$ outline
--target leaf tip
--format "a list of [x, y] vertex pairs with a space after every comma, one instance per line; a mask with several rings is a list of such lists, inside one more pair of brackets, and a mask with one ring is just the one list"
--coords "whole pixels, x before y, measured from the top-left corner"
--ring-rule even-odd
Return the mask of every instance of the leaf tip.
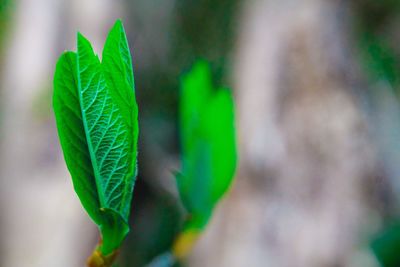
[[77, 42], [78, 46], [81, 44], [89, 44], [87, 45], [91, 46], [89, 41], [83, 34], [78, 31], [77, 34]]
[[121, 25], [122, 27], [122, 20], [123, 19], [120, 18], [116, 19], [115, 24], [116, 25]]
[[124, 31], [124, 29], [122, 21], [119, 17], [115, 22], [113, 28], [112, 27], [111, 31], [117, 30], [118, 31]]
[[83, 35], [82, 33], [78, 31], [77, 34], [77, 38], [78, 40], [85, 37]]

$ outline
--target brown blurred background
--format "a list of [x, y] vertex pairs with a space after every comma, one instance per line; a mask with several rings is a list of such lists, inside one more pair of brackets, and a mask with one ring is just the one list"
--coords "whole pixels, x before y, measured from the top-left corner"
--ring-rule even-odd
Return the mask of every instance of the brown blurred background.
[[62, 51], [75, 49], [76, 32], [80, 31], [91, 40], [97, 53], [101, 52], [106, 35], [116, 18], [122, 18], [132, 51], [140, 119], [139, 177], [135, 189], [131, 215], [132, 230], [123, 247], [117, 266], [140, 267], [169, 247], [182, 222], [183, 211], [177, 195], [172, 171], [179, 168], [179, 145], [177, 126], [180, 75], [199, 57], [211, 62], [215, 83], [232, 87], [235, 97], [240, 164], [233, 188], [218, 207], [206, 232], [182, 266], [207, 267], [357, 267], [400, 266], [400, 205], [400, 1], [390, 0], [130, 0], [0, 0], [0, 267], [61, 267], [82, 266], [99, 237], [95, 226], [84, 212], [76, 196], [60, 150], [51, 103], [53, 74], [56, 60]]

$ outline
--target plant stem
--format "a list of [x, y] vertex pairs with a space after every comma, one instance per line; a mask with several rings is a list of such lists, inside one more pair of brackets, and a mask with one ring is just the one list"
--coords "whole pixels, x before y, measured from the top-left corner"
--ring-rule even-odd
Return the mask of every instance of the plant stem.
[[98, 245], [95, 250], [94, 250], [92, 254], [87, 260], [87, 267], [111, 267], [116, 258], [118, 254], [118, 250], [116, 250], [110, 254], [108, 255], [103, 255], [100, 250]]
[[174, 257], [180, 260], [181, 259], [185, 258], [192, 250], [197, 241], [200, 236], [201, 232], [197, 230], [186, 230], [179, 234], [175, 241], [172, 247], [172, 253]]

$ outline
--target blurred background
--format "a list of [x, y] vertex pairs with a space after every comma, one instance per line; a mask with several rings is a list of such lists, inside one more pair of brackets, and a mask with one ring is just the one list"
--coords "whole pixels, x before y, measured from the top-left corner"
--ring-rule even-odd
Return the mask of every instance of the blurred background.
[[91, 40], [97, 53], [101, 52], [106, 35], [117, 17], [123, 19], [133, 57], [137, 97], [140, 109], [139, 174], [135, 189], [131, 215], [132, 230], [124, 244], [117, 265], [121, 267], [140, 267], [169, 248], [182, 223], [184, 212], [178, 197], [172, 172], [180, 167], [178, 128], [179, 79], [199, 57], [208, 60], [212, 67], [215, 83], [232, 88], [236, 104], [236, 119], [240, 163], [233, 187], [217, 209], [207, 230], [182, 266], [205, 267], [400, 267], [400, 0], [156, 0], [0, 0], [0, 267], [61, 267], [82, 266], [99, 239], [97, 230], [83, 210], [75, 194], [60, 148], [52, 108], [52, 81], [56, 60], [63, 50], [75, 50], [76, 31], [80, 31]]

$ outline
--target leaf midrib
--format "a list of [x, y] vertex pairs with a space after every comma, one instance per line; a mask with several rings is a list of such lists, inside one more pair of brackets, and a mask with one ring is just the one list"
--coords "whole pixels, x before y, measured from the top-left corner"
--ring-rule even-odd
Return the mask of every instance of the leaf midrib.
[[[79, 47], [77, 50], [77, 57], [76, 55], [77, 64], [76, 62], [77, 68], [77, 83], [79, 103], [81, 113], [85, 136], [86, 136], [89, 153], [93, 169], [96, 186], [96, 192], [98, 196], [100, 204], [100, 208], [105, 207], [104, 198], [99, 190], [98, 191], [99, 185], [99, 171], [96, 160], [95, 159], [95, 154], [92, 145], [91, 136], [90, 138], [89, 129], [87, 123], [85, 110], [83, 108], [83, 92], [81, 84], [81, 79], [80, 77], [81, 73], [79, 61]], [[89, 67], [88, 65], [82, 72], [87, 70]], [[78, 34], [78, 43], [79, 41], [79, 32]]]

